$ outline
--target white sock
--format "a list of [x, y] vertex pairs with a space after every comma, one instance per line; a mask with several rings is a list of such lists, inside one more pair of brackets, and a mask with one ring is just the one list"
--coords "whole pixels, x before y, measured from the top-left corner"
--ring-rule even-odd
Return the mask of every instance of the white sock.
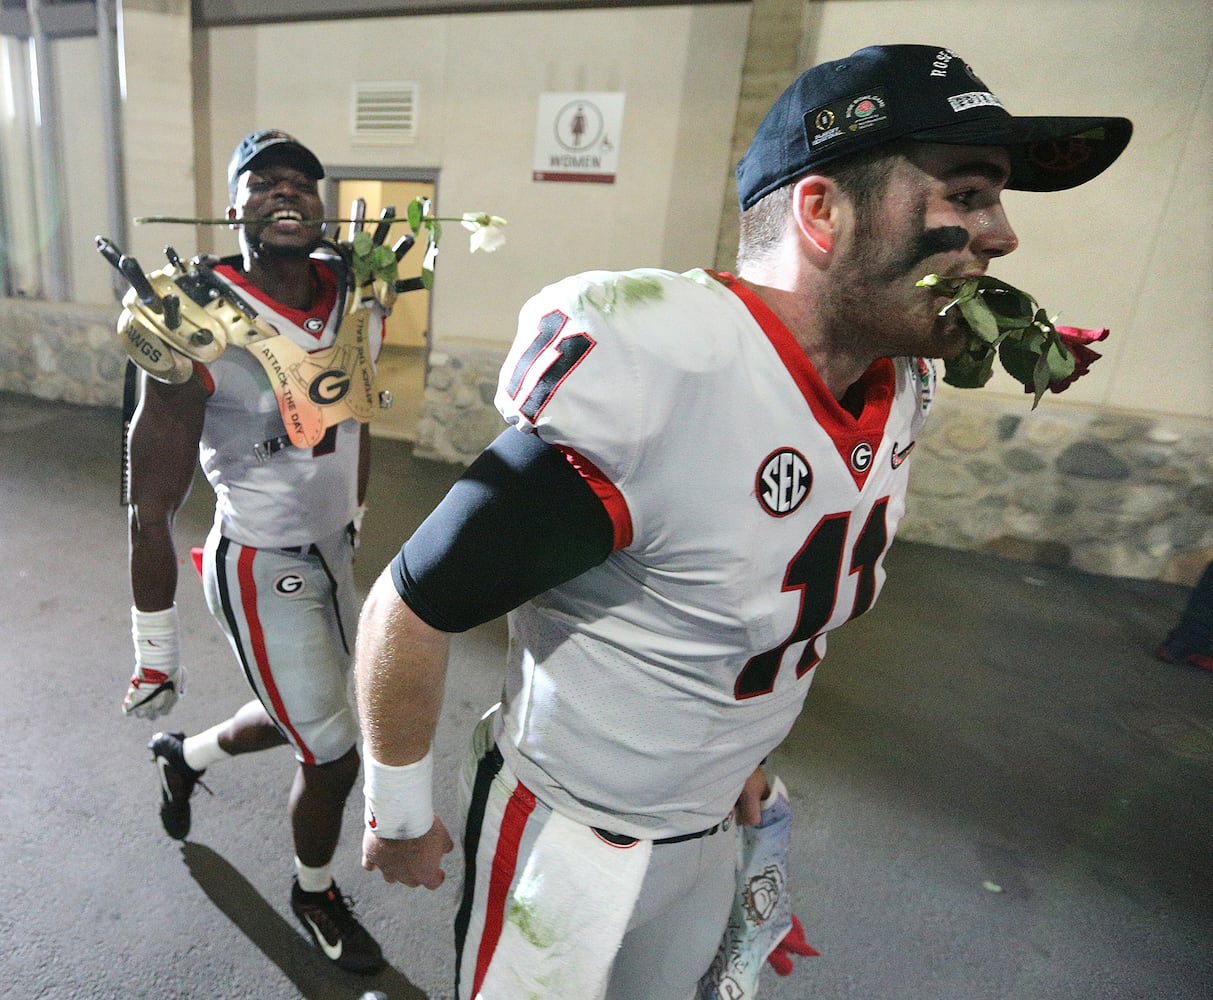
[[183, 753], [186, 763], [195, 770], [202, 771], [212, 764], [232, 756], [221, 748], [218, 741], [220, 731], [228, 725], [224, 722], [196, 735], [186, 738], [183, 742]]
[[294, 862], [300, 889], [306, 892], [324, 892], [333, 884], [330, 865], [314, 868], [306, 866], [296, 857]]

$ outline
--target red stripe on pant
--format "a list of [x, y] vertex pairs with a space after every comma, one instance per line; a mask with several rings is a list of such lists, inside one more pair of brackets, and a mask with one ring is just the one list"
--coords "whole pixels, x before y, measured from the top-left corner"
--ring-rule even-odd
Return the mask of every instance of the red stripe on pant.
[[471, 995], [478, 996], [503, 928], [510, 886], [515, 872], [520, 844], [529, 817], [535, 806], [535, 795], [519, 781], [507, 804], [498, 836], [495, 854], [492, 865], [485, 920], [478, 953], [474, 980]]
[[242, 547], [238, 562], [238, 574], [243, 612], [249, 633], [251, 649], [258, 673], [279, 723], [289, 730], [305, 764], [315, 764], [315, 759], [289, 721], [280, 693], [273, 678], [265, 646], [264, 633], [257, 610], [257, 589], [253, 573], [253, 562], [258, 550], [251, 547]]

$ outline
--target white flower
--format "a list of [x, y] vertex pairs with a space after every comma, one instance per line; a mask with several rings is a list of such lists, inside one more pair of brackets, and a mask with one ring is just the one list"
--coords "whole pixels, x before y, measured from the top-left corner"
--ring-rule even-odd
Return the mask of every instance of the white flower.
[[505, 243], [504, 227], [508, 224], [505, 219], [485, 213], [464, 213], [461, 220], [462, 226], [470, 231], [470, 249], [473, 253], [480, 249], [487, 253], [495, 251]]

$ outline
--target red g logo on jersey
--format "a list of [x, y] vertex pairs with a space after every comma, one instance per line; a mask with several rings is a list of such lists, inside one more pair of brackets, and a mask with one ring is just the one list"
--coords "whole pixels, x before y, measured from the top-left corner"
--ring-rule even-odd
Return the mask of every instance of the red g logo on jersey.
[[766, 511], [774, 517], [784, 517], [794, 512], [809, 494], [812, 480], [812, 471], [804, 457], [793, 448], [782, 448], [769, 455], [760, 465], [756, 479], [756, 495]]

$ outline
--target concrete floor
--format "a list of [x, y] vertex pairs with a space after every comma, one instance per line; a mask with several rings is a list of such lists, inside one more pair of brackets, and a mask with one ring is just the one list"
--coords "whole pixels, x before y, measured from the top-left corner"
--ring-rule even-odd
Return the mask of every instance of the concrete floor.
[[[791, 979], [766, 978], [763, 1000], [858, 998], [862, 1000], [1209, 1000], [1213, 989], [1213, 674], [1156, 663], [1150, 654], [1184, 602], [1182, 588], [1096, 577], [905, 543], [888, 557], [890, 581], [876, 610], [836, 634], [801, 721], [771, 763], [790, 788], [797, 816], [791, 869], [796, 909], [821, 957], [804, 961]], [[207, 780], [215, 795], [196, 794], [192, 839], [179, 845], [160, 831], [155, 777], [143, 745], [157, 725], [122, 717], [119, 706], [131, 665], [123, 509], [118, 506], [118, 414], [0, 394], [0, 864], [7, 896], [0, 912], [0, 996], [16, 998], [226, 998], [352, 1000], [373, 987], [395, 1000], [450, 997], [450, 931], [459, 866], [437, 894], [388, 886], [359, 868], [361, 796], [352, 798], [336, 875], [391, 960], [391, 968], [369, 981], [331, 969], [302, 938], [287, 905], [292, 860], [283, 808], [293, 763], [283, 750], [212, 767]], [[358, 566], [365, 586], [455, 475], [453, 467], [412, 459], [406, 443], [377, 440], [377, 472]], [[168, 722], [191, 733], [222, 718], [247, 698], [241, 679], [186, 565], [179, 597], [190, 674], [188, 692]], [[458, 638], [438, 744], [439, 772], [450, 776], [465, 727], [496, 697], [504, 629], [496, 622]], [[210, 490], [201, 480], [178, 526], [182, 552], [202, 541], [210, 518]], [[452, 795], [439, 785], [439, 809], [450, 816]]]

